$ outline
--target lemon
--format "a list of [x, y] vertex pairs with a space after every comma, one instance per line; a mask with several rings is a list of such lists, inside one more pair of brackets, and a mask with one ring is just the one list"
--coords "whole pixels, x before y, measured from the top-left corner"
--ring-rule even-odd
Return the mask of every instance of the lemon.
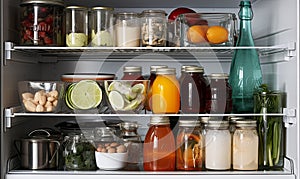
[[98, 84], [95, 81], [91, 80], [83, 80], [79, 82], [73, 87], [73, 88], [70, 94], [70, 103], [77, 109], [89, 109], [97, 107], [101, 102], [102, 100], [102, 91]]
[[111, 105], [115, 110], [118, 110], [123, 109], [125, 104], [122, 94], [120, 94], [120, 93], [116, 91], [113, 91], [109, 93], [108, 98]]
[[135, 84], [131, 89], [132, 92], [137, 93], [144, 93], [145, 88], [144, 84], [138, 83], [139, 84]]

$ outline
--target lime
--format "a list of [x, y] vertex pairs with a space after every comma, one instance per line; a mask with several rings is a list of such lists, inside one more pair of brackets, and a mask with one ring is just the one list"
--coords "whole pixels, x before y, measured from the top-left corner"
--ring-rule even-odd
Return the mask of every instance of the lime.
[[125, 104], [122, 94], [120, 94], [120, 93], [116, 91], [113, 91], [109, 93], [108, 98], [111, 105], [115, 110], [118, 110], [123, 109]]
[[98, 84], [95, 81], [91, 80], [83, 80], [79, 82], [73, 87], [73, 88], [70, 93], [69, 99], [71, 104], [73, 104], [73, 108], [74, 107], [78, 109], [89, 109], [97, 107], [101, 102], [102, 100], [102, 91]]
[[131, 88], [132, 93], [133, 92], [136, 93], [143, 93], [145, 89], [145, 88], [144, 84], [140, 83], [136, 84]]
[[134, 110], [139, 106], [142, 101], [139, 99], [135, 99], [131, 101], [124, 109], [125, 111]]

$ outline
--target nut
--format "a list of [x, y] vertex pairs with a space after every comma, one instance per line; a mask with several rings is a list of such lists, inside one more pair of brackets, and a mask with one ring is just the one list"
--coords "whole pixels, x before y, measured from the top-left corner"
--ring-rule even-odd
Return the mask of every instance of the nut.
[[27, 92], [28, 93], [22, 93], [22, 98], [25, 100], [33, 99], [34, 97], [35, 96], [31, 93]]
[[117, 147], [119, 144], [115, 142], [114, 142], [110, 144], [110, 147]]
[[117, 147], [117, 153], [125, 153], [126, 151], [126, 147], [123, 145], [121, 145]]
[[116, 149], [115, 148], [111, 148], [106, 151], [109, 153], [116, 153]]

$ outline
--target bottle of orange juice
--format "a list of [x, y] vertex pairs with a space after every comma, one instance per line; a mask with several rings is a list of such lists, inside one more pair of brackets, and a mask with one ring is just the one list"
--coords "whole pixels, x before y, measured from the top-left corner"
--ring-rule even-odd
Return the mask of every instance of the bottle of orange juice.
[[180, 104], [180, 90], [179, 83], [176, 77], [176, 69], [174, 68], [159, 68], [161, 69], [157, 69], [156, 74], [157, 76], [153, 83], [152, 88], [152, 112], [156, 114], [177, 113], [179, 112]]

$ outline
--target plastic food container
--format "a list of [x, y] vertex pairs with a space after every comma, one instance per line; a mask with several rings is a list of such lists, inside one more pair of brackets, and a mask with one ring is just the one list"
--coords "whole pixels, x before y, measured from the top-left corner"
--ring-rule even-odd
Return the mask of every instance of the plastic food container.
[[180, 46], [186, 47], [209, 46], [234, 46], [236, 39], [236, 17], [234, 13], [189, 13], [185, 14], [182, 14], [177, 17], [175, 26], [176, 24], [180, 30], [174, 30], [180, 33], [175, 35], [180, 39]]
[[22, 81], [18, 83], [19, 95], [21, 104], [25, 111], [26, 112], [56, 112], [60, 110], [60, 103], [62, 98], [63, 92], [63, 83], [54, 81], [45, 82], [43, 81]]
[[20, 11], [21, 12], [20, 17], [21, 21], [20, 22], [20, 45], [29, 45], [52, 46], [63, 46], [62, 34], [63, 36], [63, 20], [64, 2], [61, 0], [23, 0], [20, 5], [21, 6]]

